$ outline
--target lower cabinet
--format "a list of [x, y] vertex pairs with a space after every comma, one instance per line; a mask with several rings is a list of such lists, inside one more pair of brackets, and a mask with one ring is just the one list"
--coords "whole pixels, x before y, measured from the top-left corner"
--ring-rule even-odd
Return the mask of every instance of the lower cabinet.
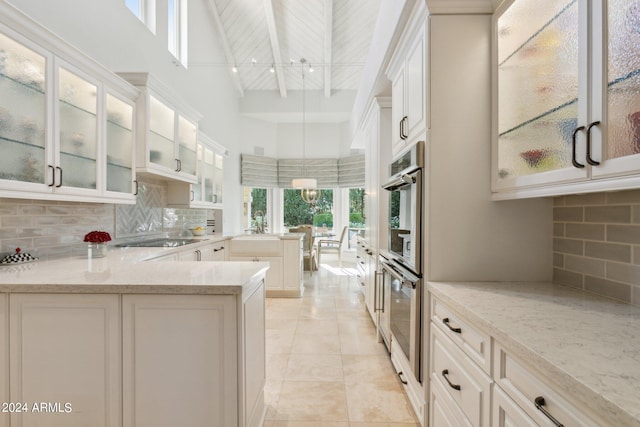
[[267, 291], [277, 291], [283, 289], [283, 261], [282, 257], [259, 256], [245, 257], [231, 256], [229, 261], [243, 261], [264, 262], [268, 262], [270, 266], [265, 275], [265, 286]]
[[500, 341], [480, 330], [476, 324], [453, 310], [437, 298], [431, 296], [430, 359], [430, 427], [453, 426], [533, 427], [538, 426], [591, 427], [613, 425], [579, 403], [571, 396], [563, 395], [542, 372], [515, 357], [501, 345]]
[[121, 425], [121, 329], [120, 300], [118, 295], [52, 294], [10, 294], [10, 330], [9, 334], [10, 398], [2, 401], [27, 404], [22, 412], [12, 412], [10, 426], [15, 427], [45, 426], [52, 427], [83, 426], [102, 427], [115, 427]]
[[257, 427], [264, 421], [265, 349], [265, 291], [263, 282], [255, 280], [239, 295], [75, 294], [0, 294], [0, 405], [0, 427], [67, 427], [71, 426], [114, 427], [234, 426]]
[[266, 274], [265, 282], [268, 297], [300, 297], [303, 293], [303, 271], [302, 238], [288, 239], [268, 238], [250, 238], [242, 237], [228, 241], [228, 261], [245, 261], [270, 262], [270, 267]]
[[238, 426], [237, 385], [237, 339], [234, 325], [236, 321], [235, 296], [187, 295], [123, 295], [123, 427], [194, 426], [214, 425], [227, 426]]

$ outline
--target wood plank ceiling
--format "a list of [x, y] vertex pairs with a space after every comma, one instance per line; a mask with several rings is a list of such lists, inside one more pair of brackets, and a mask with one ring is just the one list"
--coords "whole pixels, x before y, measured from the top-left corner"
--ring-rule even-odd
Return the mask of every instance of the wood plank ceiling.
[[[305, 58], [305, 90], [322, 90], [328, 98], [335, 90], [357, 90], [378, 13], [380, 0], [209, 0], [214, 21], [220, 36], [229, 69], [240, 94], [248, 90], [276, 90], [285, 98], [289, 90], [302, 90], [302, 66], [299, 59]], [[237, 71], [231, 71], [234, 66]]]

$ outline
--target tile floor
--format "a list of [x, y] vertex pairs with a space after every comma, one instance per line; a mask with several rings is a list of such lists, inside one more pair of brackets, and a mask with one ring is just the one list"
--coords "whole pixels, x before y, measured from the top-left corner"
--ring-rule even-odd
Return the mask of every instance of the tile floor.
[[391, 363], [384, 344], [377, 342], [375, 329], [364, 306], [363, 297], [355, 278], [355, 265], [346, 254], [343, 258], [343, 269], [337, 268], [337, 258], [323, 257], [323, 266], [311, 276], [305, 271], [305, 290], [303, 298], [268, 298], [266, 304], [266, 354], [267, 365], [265, 395], [267, 410], [265, 427], [341, 427], [360, 426], [383, 427], [420, 427]]

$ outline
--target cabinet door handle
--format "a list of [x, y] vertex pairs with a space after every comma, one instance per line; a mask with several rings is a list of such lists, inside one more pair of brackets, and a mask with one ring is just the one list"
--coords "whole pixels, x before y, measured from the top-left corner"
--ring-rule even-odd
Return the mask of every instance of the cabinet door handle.
[[600, 162], [593, 160], [591, 156], [591, 129], [595, 126], [599, 125], [601, 121], [595, 121], [588, 125], [587, 129], [586, 130], [587, 137], [586, 148], [587, 149], [586, 153], [586, 157], [587, 163], [588, 163], [593, 166], [601, 165], [600, 164]]
[[448, 369], [446, 369], [442, 371], [442, 375], [450, 387], [454, 389], [455, 390], [461, 390], [461, 386], [456, 384], [451, 383], [451, 382], [448, 377], [449, 371], [448, 373]]
[[450, 330], [456, 333], [461, 334], [461, 328], [453, 327], [450, 324], [450, 319], [448, 318], [444, 318], [443, 320], [442, 318], [442, 323], [446, 325]]
[[55, 169], [52, 165], [48, 165], [51, 171], [51, 183], [47, 185], [50, 187], [53, 187], [55, 183]]
[[195, 193], [192, 189], [190, 192], [191, 196], [190, 201], [192, 201], [192, 203], [195, 199]]
[[56, 169], [59, 170], [59, 183], [54, 187], [58, 188], [62, 186], [63, 175], [63, 171], [62, 168], [57, 166]]
[[401, 370], [399, 373], [398, 371], [398, 376], [402, 384], [407, 385], [408, 383], [403, 377], [403, 373]]
[[180, 170], [179, 163], [179, 159], [176, 158], [175, 160], [176, 162], [176, 167], [175, 172], [179, 172]]
[[584, 164], [580, 164], [576, 159], [576, 137], [578, 132], [583, 130], [585, 129], [584, 125], [579, 127], [575, 128], [572, 134], [572, 163], [574, 167], [579, 168], [584, 168], [585, 166]]
[[544, 397], [540, 396], [539, 396], [534, 399], [534, 403], [537, 409], [541, 411], [546, 417], [550, 419], [550, 421], [554, 423], [556, 427], [563, 427], [565, 426], [561, 423], [554, 417], [548, 412], [546, 408], [544, 408], [545, 402], [545, 401]]
[[199, 250], [195, 250], [196, 255], [197, 259], [197, 261], [201, 261], [202, 259], [201, 255], [201, 251]]
[[134, 180], [133, 182], [135, 183], [135, 190], [133, 194], [135, 196], [137, 196], [139, 192], [139, 184], [138, 180]]
[[408, 136], [405, 132], [405, 125], [407, 121], [408, 117], [406, 116], [404, 116], [401, 121], [400, 124], [400, 129], [401, 139], [405, 140], [409, 137]]
[[182, 160], [178, 159], [178, 171], [181, 171], [182, 169], [181, 165], [181, 161]]

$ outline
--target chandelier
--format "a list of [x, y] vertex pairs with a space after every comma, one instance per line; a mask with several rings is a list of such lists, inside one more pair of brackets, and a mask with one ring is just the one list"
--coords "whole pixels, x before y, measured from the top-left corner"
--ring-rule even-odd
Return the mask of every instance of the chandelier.
[[306, 173], [306, 160], [305, 156], [306, 134], [306, 121], [305, 98], [305, 82], [304, 67], [307, 62], [305, 58], [301, 58], [300, 60], [302, 72], [302, 141], [302, 177], [298, 178], [292, 179], [291, 184], [293, 188], [301, 190], [301, 197], [303, 201], [312, 205], [316, 203], [320, 195], [320, 191], [317, 187], [317, 180], [313, 178], [307, 178]]

